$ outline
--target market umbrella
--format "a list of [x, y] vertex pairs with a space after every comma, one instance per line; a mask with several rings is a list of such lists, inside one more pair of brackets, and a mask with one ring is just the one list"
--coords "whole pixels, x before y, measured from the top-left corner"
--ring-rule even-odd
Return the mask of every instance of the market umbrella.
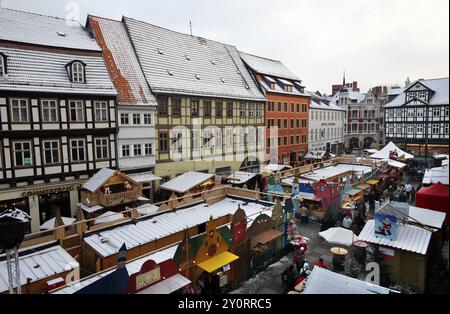
[[[50, 230], [54, 228], [55, 224], [56, 217], [54, 217], [44, 222], [40, 227], [41, 230]], [[61, 217], [63, 222], [63, 225], [69, 225], [74, 223], [76, 219], [68, 217]]]
[[355, 241], [359, 240], [357, 236], [350, 230], [340, 227], [333, 227], [325, 231], [319, 232], [319, 235], [324, 238], [327, 242], [335, 244], [347, 246], [351, 246]]

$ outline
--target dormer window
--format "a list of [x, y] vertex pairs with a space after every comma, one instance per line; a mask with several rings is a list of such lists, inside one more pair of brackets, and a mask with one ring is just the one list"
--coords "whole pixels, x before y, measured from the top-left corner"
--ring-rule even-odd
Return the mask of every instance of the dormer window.
[[0, 77], [5, 77], [7, 73], [7, 62], [6, 64], [7, 59], [5, 55], [1, 53], [0, 54]]
[[284, 85], [284, 91], [288, 92], [292, 92], [292, 85]]
[[271, 84], [270, 82], [270, 88], [271, 90], [275, 90], [276, 86], [276, 84], [272, 82]]
[[86, 82], [85, 75], [85, 66], [86, 66], [83, 62], [79, 61], [74, 61], [70, 63], [66, 66], [66, 67], [68, 71], [69, 77], [72, 83], [84, 83]]

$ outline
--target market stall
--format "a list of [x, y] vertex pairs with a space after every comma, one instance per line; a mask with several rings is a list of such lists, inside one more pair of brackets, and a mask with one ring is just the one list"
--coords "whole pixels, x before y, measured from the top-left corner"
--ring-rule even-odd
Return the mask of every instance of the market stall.
[[339, 194], [338, 192], [339, 188], [338, 184], [333, 183], [329, 183], [322, 179], [317, 184], [315, 188], [315, 196], [317, 196], [317, 201], [320, 197], [321, 200], [323, 215], [326, 215], [327, 212], [337, 212], [339, 208]]
[[367, 184], [360, 184], [355, 186], [355, 189], [358, 189], [362, 191], [363, 193], [363, 200], [366, 201], [368, 200], [368, 197], [371, 191], [371, 185]]
[[322, 220], [325, 216], [325, 212], [324, 207], [322, 202], [323, 198], [311, 193], [299, 193], [299, 197], [301, 201], [302, 205], [307, 206], [308, 210], [310, 216], [315, 217], [312, 219], [318, 220]]
[[426, 208], [446, 213], [445, 224], [448, 227], [449, 219], [449, 187], [440, 183], [436, 183], [428, 187], [422, 187], [416, 194], [416, 207]]
[[346, 191], [344, 192], [342, 202], [342, 208], [347, 209], [351, 208], [350, 207], [351, 202], [357, 202], [362, 200], [364, 195], [363, 196], [363, 191], [359, 189], [355, 189], [353, 188]]

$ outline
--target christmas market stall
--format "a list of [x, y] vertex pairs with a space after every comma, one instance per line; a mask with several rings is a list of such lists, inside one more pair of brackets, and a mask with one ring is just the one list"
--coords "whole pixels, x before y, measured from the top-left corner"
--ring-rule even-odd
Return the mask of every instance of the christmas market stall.
[[317, 184], [315, 188], [315, 199], [314, 201], [316, 205], [321, 204], [322, 207], [317, 206], [316, 208], [312, 208], [310, 212], [312, 217], [318, 220], [323, 219], [327, 212], [333, 212], [337, 213], [339, 206], [338, 202], [339, 200], [339, 187], [337, 183], [328, 182], [322, 179]]
[[428, 187], [422, 187], [416, 194], [416, 206], [430, 209], [446, 213], [445, 224], [448, 228], [449, 220], [449, 187], [439, 182]]
[[176, 197], [181, 197], [189, 193], [192, 194], [198, 194], [204, 191], [212, 189], [216, 185], [215, 179], [215, 175], [207, 173], [189, 171], [171, 180], [160, 185], [161, 193], [163, 194], [160, 198], [164, 200], [167, 199], [174, 193]]

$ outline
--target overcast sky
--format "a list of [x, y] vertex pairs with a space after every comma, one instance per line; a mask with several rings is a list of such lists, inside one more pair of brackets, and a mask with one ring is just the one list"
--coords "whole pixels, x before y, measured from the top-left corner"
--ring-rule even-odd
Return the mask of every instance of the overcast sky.
[[23, 10], [55, 16], [65, 17], [73, 15], [78, 6], [81, 23], [85, 24], [86, 13], [117, 19], [124, 15], [181, 32], [189, 33], [189, 20], [193, 22], [193, 34], [235, 45], [241, 51], [280, 60], [302, 79], [308, 90], [330, 93], [332, 84], [341, 82], [344, 69], [348, 81], [357, 80], [364, 93], [368, 88], [381, 84], [403, 84], [408, 75], [411, 79], [443, 77], [449, 75], [449, 0], [250, 0], [149, 0], [145, 1], [131, 0], [88, 0], [72, 1], [50, 0], [0, 0], [3, 7]]

